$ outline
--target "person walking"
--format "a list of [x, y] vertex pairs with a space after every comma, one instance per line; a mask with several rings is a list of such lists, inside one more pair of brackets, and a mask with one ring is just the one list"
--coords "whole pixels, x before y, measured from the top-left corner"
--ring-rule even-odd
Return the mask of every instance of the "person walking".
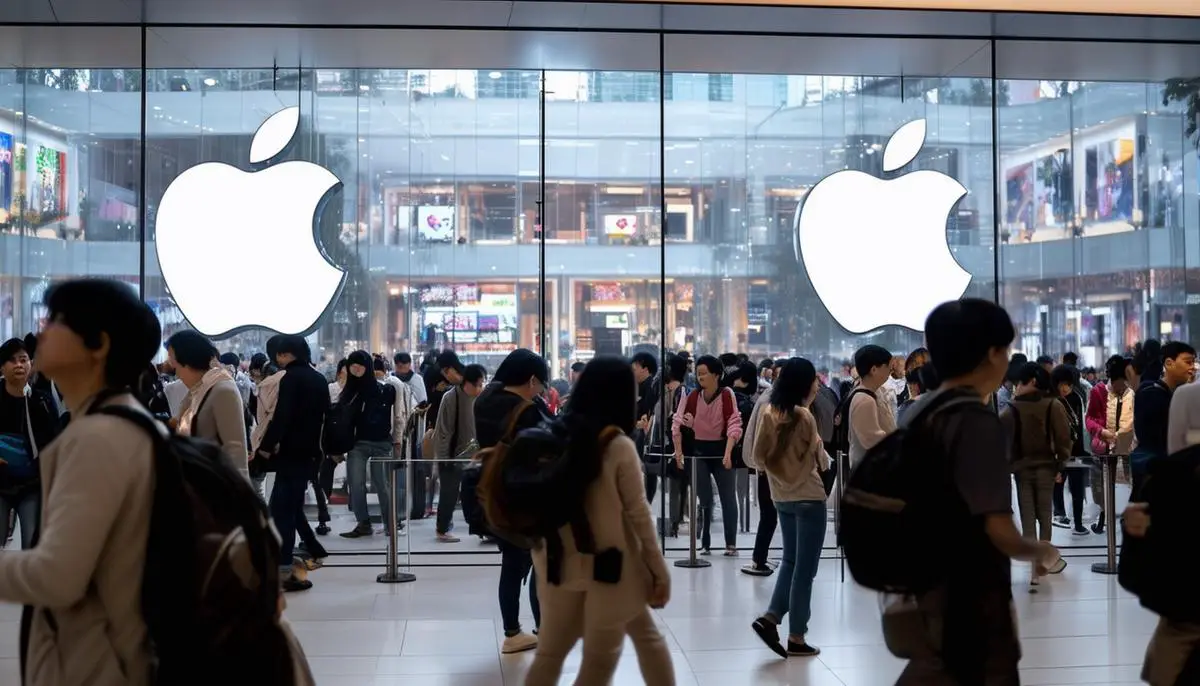
[[[753, 454], [747, 461], [766, 473], [783, 537], [783, 552], [775, 587], [767, 611], [752, 624], [753, 631], [779, 656], [814, 657], [821, 651], [806, 640], [811, 613], [811, 595], [826, 532], [826, 495], [821, 473], [829, 469], [829, 459], [825, 452], [816, 421], [810, 409], [819, 389], [815, 366], [804, 358], [792, 358], [783, 367], [770, 392], [769, 406], [760, 409]], [[786, 616], [789, 622], [786, 649], [779, 638], [778, 627]]]

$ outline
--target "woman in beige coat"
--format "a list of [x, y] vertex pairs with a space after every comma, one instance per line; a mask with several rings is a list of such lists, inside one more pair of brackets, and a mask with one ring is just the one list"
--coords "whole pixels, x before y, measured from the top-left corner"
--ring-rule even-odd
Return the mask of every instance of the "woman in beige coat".
[[133, 423], [116, 417], [87, 414], [97, 406], [120, 405], [143, 410], [129, 390], [159, 348], [161, 334], [156, 317], [125, 283], [83, 279], [56, 284], [47, 295], [48, 323], [38, 339], [37, 362], [40, 370], [55, 382], [72, 417], [64, 432], [40, 454], [43, 512], [38, 544], [32, 549], [0, 554], [0, 601], [26, 604], [27, 640], [21, 653], [25, 686], [144, 686], [151, 682], [151, 654], [140, 596], [152, 505], [154, 453], [150, 437]]
[[537, 652], [526, 681], [527, 686], [548, 686], [558, 683], [565, 658], [578, 640], [583, 638], [583, 657], [576, 686], [608, 685], [617, 666], [626, 634], [633, 640], [644, 682], [658, 686], [671, 686], [675, 683], [672, 663], [665, 642], [656, 627], [650, 609], [664, 607], [670, 596], [670, 576], [656, 537], [651, 510], [645, 496], [642, 468], [634, 443], [627, 437], [635, 423], [636, 384], [630, 364], [621, 358], [603, 357], [590, 361], [577, 382], [567, 414], [562, 419], [569, 432], [568, 453], [578, 464], [586, 487], [582, 494], [584, 513], [594, 541], [593, 552], [581, 552], [569, 525], [560, 529], [561, 555], [547, 555], [553, 547], [544, 543], [533, 554], [541, 607], [541, 622]]

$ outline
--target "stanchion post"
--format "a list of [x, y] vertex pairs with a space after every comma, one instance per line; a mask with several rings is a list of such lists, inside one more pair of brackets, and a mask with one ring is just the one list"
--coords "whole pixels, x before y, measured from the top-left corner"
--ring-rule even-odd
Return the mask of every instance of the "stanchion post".
[[[837, 468], [836, 479], [838, 498], [835, 508], [835, 536], [837, 536], [837, 523], [840, 519], [840, 508], [845, 495], [846, 487], [845, 486], [849, 468], [848, 457], [844, 452], [840, 450], [836, 452]], [[839, 540], [836, 538], [838, 543], [837, 547], [840, 564], [840, 581], [844, 584], [845, 578], [845, 556]]]
[[[407, 470], [411, 470], [412, 462], [411, 456], [412, 450], [409, 431], [424, 418], [418, 415], [414, 415], [407, 421], [402, 436], [400, 457], [392, 456], [388, 459], [380, 461], [388, 467], [389, 501], [390, 508], [387, 525], [388, 534], [387, 559], [384, 573], [377, 575], [377, 583], [406, 583], [416, 581], [416, 576], [409, 572], [400, 572], [398, 568], [399, 508], [397, 489], [396, 462], [402, 462]], [[405, 513], [411, 512], [412, 478], [406, 470], [406, 482]], [[411, 571], [411, 539], [407, 548], [407, 566]]]
[[711, 566], [711, 562], [697, 558], [696, 536], [699, 525], [697, 518], [697, 509], [696, 505], [697, 499], [696, 490], [698, 481], [697, 476], [697, 460], [702, 459], [694, 456], [691, 459], [691, 485], [688, 503], [690, 523], [689, 530], [689, 555], [687, 559], [675, 561], [674, 566], [684, 568], [706, 568]]
[[1116, 466], [1119, 456], [1113, 455], [1102, 457], [1104, 465], [1103, 473], [1104, 483], [1104, 513], [1106, 530], [1106, 561], [1094, 563], [1090, 566], [1093, 572], [1102, 574], [1113, 575], [1118, 573], [1118, 568], [1116, 556], [1116, 501], [1115, 488]]

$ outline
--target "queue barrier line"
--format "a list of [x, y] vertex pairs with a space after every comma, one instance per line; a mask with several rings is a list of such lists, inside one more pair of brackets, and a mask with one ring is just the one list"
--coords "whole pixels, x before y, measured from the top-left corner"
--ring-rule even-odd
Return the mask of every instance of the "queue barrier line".
[[1104, 485], [1104, 512], [1106, 531], [1106, 561], [1093, 563], [1090, 569], [1095, 573], [1109, 575], [1114, 575], [1118, 573], [1118, 565], [1116, 553], [1116, 527], [1117, 521], [1115, 509], [1116, 499], [1116, 466], [1120, 460], [1129, 460], [1129, 455], [1112, 455], [1097, 455], [1092, 458], [1101, 462]]

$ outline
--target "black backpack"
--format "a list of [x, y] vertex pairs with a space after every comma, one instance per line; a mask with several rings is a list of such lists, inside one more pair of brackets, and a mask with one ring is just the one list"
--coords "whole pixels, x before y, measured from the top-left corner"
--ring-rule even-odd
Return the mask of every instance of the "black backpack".
[[740, 436], [731, 453], [731, 460], [733, 469], [743, 469], [747, 468], [744, 458], [743, 451], [743, 446], [746, 426], [748, 425], [750, 416], [754, 410], [755, 401], [752, 397], [738, 391], [734, 391], [736, 406], [742, 421], [743, 431], [742, 436]]
[[1117, 575], [1120, 585], [1138, 598], [1142, 606], [1167, 620], [1191, 623], [1200, 622], [1200, 586], [1196, 585], [1193, 554], [1186, 542], [1194, 539], [1195, 504], [1200, 498], [1200, 446], [1191, 446], [1171, 455], [1150, 459], [1139, 496], [1147, 503], [1152, 517], [1152, 524], [1143, 538], [1124, 533]]
[[[567, 422], [560, 420], [550, 420], [518, 433], [511, 445], [500, 444], [481, 460], [484, 466], [480, 484], [480, 497], [490, 530], [496, 535], [516, 545], [529, 548], [558, 531], [563, 526], [579, 522], [583, 511], [583, 496], [588, 484], [582, 482], [582, 473], [568, 452], [570, 433]], [[602, 455], [610, 442], [623, 433], [616, 426], [603, 429], [597, 440], [598, 450]]]
[[352, 449], [356, 441], [355, 421], [358, 405], [356, 396], [345, 402], [337, 402], [333, 404], [325, 417], [325, 422], [322, 433], [322, 449], [326, 455], [344, 455]]
[[876, 400], [876, 394], [871, 390], [864, 388], [856, 388], [844, 395], [838, 405], [833, 418], [833, 439], [826, 449], [830, 456], [836, 458], [838, 452], [848, 456], [850, 448], [850, 407], [854, 396], [861, 393], [870, 396], [872, 400]]
[[222, 684], [288, 686], [294, 684], [294, 659], [290, 637], [279, 621], [279, 541], [266, 507], [254, 489], [217, 444], [169, 434], [145, 413], [123, 406], [107, 406], [94, 411], [132, 422], [153, 438], [155, 455], [155, 486], [142, 589], [142, 611], [157, 660], [154, 683], [175, 686]]
[[935, 419], [972, 404], [982, 411], [987, 411], [977, 398], [960, 393], [938, 393], [909, 413], [901, 426], [868, 451], [849, 474], [845, 494], [840, 506], [838, 537], [846, 562], [855, 581], [866, 588], [887, 593], [918, 594], [936, 586], [945, 576], [944, 553], [945, 541], [929, 533], [937, 529], [957, 498], [946, 457], [932, 425]]

